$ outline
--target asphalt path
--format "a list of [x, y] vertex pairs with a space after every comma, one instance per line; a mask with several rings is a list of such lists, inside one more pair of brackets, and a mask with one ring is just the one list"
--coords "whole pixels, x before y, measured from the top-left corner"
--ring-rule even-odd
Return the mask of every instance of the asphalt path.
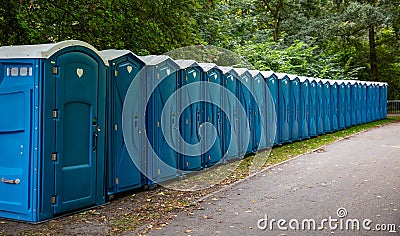
[[326, 146], [315, 152], [301, 156], [284, 164], [278, 165], [240, 183], [229, 187], [219, 192], [209, 196], [202, 202], [200, 207], [192, 212], [179, 214], [161, 230], [151, 230], [148, 235], [400, 235], [400, 123], [394, 123], [364, 132]]

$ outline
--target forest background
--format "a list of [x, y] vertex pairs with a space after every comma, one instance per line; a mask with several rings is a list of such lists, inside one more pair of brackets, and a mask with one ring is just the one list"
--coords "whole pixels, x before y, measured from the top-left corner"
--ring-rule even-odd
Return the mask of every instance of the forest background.
[[327, 79], [348, 79], [389, 82], [389, 99], [400, 99], [400, 0], [56, 0], [0, 0], [0, 46], [7, 45], [32, 44], [55, 42], [70, 39], [76, 39], [86, 41], [100, 50], [113, 48], [118, 49], [127, 49], [139, 55], [162, 54], [174, 49], [191, 45], [211, 45], [228, 49], [241, 55], [260, 70], [268, 70]]

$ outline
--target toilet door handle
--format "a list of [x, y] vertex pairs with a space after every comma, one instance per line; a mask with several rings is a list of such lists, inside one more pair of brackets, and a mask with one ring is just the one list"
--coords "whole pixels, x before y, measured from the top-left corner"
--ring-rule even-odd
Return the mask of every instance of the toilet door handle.
[[3, 177], [1, 180], [2, 183], [13, 184], [19, 184], [21, 182], [20, 179], [16, 178], [18, 179], [12, 180], [8, 180]]

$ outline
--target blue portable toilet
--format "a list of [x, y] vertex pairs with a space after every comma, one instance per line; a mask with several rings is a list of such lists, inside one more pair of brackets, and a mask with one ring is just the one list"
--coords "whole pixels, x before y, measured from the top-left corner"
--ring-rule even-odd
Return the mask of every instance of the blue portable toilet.
[[238, 75], [232, 67], [219, 67], [223, 74], [223, 83], [224, 89], [222, 93], [222, 99], [224, 107], [226, 110], [223, 116], [223, 156], [226, 161], [240, 157], [239, 152], [239, 148], [240, 144], [239, 142], [240, 132], [238, 120], [238, 90], [237, 81], [239, 77]]
[[291, 141], [291, 103], [290, 105], [291, 99], [291, 87], [290, 78], [285, 74], [281, 73], [277, 73], [279, 90], [279, 103], [278, 101], [279, 107], [278, 109], [279, 113], [279, 120], [278, 120], [280, 131], [280, 140], [282, 144], [286, 143]]
[[367, 122], [367, 101], [368, 103], [367, 94], [367, 83], [363, 81], [360, 82], [361, 89], [361, 93], [360, 91], [361, 97], [361, 103], [360, 101], [361, 109], [361, 123], [363, 124]]
[[373, 121], [375, 121], [379, 119], [378, 116], [379, 104], [379, 87], [377, 83], [375, 82], [373, 82], [373, 95], [374, 93], [373, 100], [373, 111], [372, 116], [373, 114]]
[[310, 127], [310, 98], [309, 79], [306, 77], [299, 77], [300, 85], [300, 103], [302, 108], [299, 116], [300, 124], [300, 135], [301, 139], [305, 139], [310, 138], [309, 125]]
[[253, 153], [259, 150], [263, 150], [267, 148], [267, 143], [266, 136], [267, 132], [266, 121], [266, 85], [264, 81], [264, 78], [260, 71], [256, 70], [249, 70], [249, 72], [252, 76], [253, 87], [254, 101], [254, 106], [253, 104], [254, 109], [253, 113], [254, 113], [254, 129], [253, 136], [254, 144]]
[[381, 83], [383, 82], [377, 84], [379, 84], [379, 107], [380, 119], [386, 119], [387, 115], [387, 83]]
[[387, 95], [388, 91], [388, 83], [383, 83], [382, 88], [383, 88], [382, 95], [381, 95], [383, 99], [381, 106], [383, 107], [383, 119], [386, 119], [387, 117], [387, 109], [388, 93]]
[[339, 92], [338, 88], [338, 84], [336, 80], [329, 80], [329, 81], [331, 88], [331, 96], [330, 100], [331, 108], [331, 127], [332, 131], [336, 131], [339, 129], [338, 126], [338, 102], [339, 104], [338, 97], [338, 92]]
[[324, 86], [323, 81], [319, 79], [315, 79], [317, 83], [317, 107], [316, 111], [317, 115], [317, 129], [318, 135], [326, 133], [325, 132], [324, 124], [324, 120], [326, 113], [326, 108], [324, 98], [325, 98], [324, 93]]
[[381, 95], [382, 94], [381, 89], [383, 83], [378, 82], [376, 83], [377, 91], [377, 119], [379, 120], [383, 119], [382, 112], [383, 114], [383, 107], [381, 105], [382, 100]]
[[360, 82], [361, 81], [356, 81], [355, 87], [356, 89], [356, 104], [357, 102], [356, 111], [356, 124], [361, 124], [362, 120], [362, 86]]
[[382, 99], [381, 97], [382, 93], [381, 89], [382, 87], [382, 83], [378, 82], [376, 82], [377, 96], [377, 120], [381, 120], [382, 119], [382, 115], [383, 109], [381, 105]]
[[323, 101], [324, 105], [325, 115], [323, 116], [324, 130], [325, 133], [332, 132], [332, 116], [331, 97], [331, 84], [329, 80], [321, 80], [323, 84]]
[[201, 143], [201, 135], [199, 131], [202, 119], [201, 116], [203, 113], [203, 102], [200, 102], [202, 98], [202, 90], [200, 86], [196, 86], [196, 83], [200, 83], [202, 79], [202, 70], [194, 60], [176, 60], [175, 62], [179, 67], [179, 90], [180, 88], [178, 105], [179, 109], [182, 113], [180, 117], [176, 113], [176, 119], [178, 120], [179, 130], [183, 140], [192, 146], [186, 146], [179, 142], [181, 152], [178, 155], [178, 165], [180, 170], [185, 171], [191, 171], [203, 169], [202, 162], [202, 149], [201, 145], [195, 145]]
[[372, 94], [371, 99], [371, 121], [375, 121], [376, 119], [376, 91], [375, 87], [376, 87], [374, 82], [371, 82], [371, 96]]
[[82, 41], [71, 40], [52, 44], [0, 47], [0, 132], [0, 177], [0, 217], [31, 222], [43, 221], [64, 213], [105, 203], [104, 169], [105, 127], [106, 70], [108, 63], [94, 47]]
[[339, 80], [338, 83], [338, 87], [339, 91], [338, 94], [339, 98], [338, 107], [338, 124], [339, 130], [342, 129], [344, 129], [346, 126], [346, 119], [345, 121], [346, 111], [346, 85], [344, 81], [343, 80]]
[[300, 92], [301, 88], [300, 82], [299, 78], [295, 75], [293, 75], [287, 74], [290, 79], [291, 94], [290, 99], [290, 105], [291, 103], [290, 110], [291, 108], [290, 115], [290, 124], [291, 130], [290, 132], [291, 136], [290, 140], [292, 141], [296, 141], [301, 140], [300, 119], [300, 115], [303, 108], [301, 102]]
[[375, 88], [374, 82], [369, 82], [369, 92], [368, 96], [370, 104], [369, 103], [370, 118], [369, 122], [371, 122], [375, 120]]
[[[108, 71], [107, 92], [107, 125], [106, 130], [107, 136], [107, 154], [106, 163], [107, 193], [110, 195], [140, 187], [146, 182], [144, 177], [133, 161], [126, 147], [122, 129], [122, 114], [125, 97], [132, 82], [143, 67], [145, 63], [141, 60], [133, 53], [127, 50], [105, 50], [100, 52], [103, 57], [109, 62], [110, 66]], [[138, 148], [144, 146], [145, 138], [139, 131], [139, 125], [132, 127], [138, 131], [132, 133], [136, 136], [132, 141], [137, 142], [132, 146], [139, 147], [135, 149], [134, 157], [141, 170], [145, 160], [141, 157], [145, 157], [144, 148]], [[131, 100], [132, 106], [136, 109], [134, 117], [138, 117], [136, 122], [144, 122], [144, 114], [140, 115], [140, 111], [139, 106], [141, 106], [140, 99]], [[142, 86], [135, 86], [134, 91], [138, 98], [144, 97]]]
[[267, 133], [267, 146], [270, 147], [280, 144], [280, 128], [279, 117], [278, 90], [279, 92], [278, 85], [278, 79], [274, 72], [270, 71], [261, 71], [265, 79], [268, 89], [266, 92], [266, 100], [267, 128], [268, 132]]
[[351, 85], [349, 80], [344, 80], [345, 88], [345, 102], [346, 100], [345, 107], [346, 105], [345, 114], [345, 126], [346, 128], [351, 127], [351, 111], [352, 107], [351, 94]]
[[[221, 109], [217, 104], [222, 101], [222, 94], [223, 78], [222, 71], [218, 67], [218, 66], [212, 63], [199, 63], [199, 65], [203, 71], [203, 79], [206, 83], [203, 87], [203, 97], [206, 101], [204, 104], [204, 122], [210, 122], [215, 128], [216, 134], [209, 133], [205, 132], [205, 147], [211, 147], [208, 151], [204, 150], [203, 159], [203, 166], [209, 167], [219, 162], [222, 158], [223, 154], [222, 150], [223, 146], [223, 132], [222, 119], [223, 113]], [[216, 139], [214, 143], [210, 143], [212, 135], [216, 135]], [[211, 85], [218, 85], [214, 86]]]
[[309, 78], [309, 84], [310, 104], [310, 110], [309, 127], [309, 131], [310, 137], [313, 137], [318, 136], [318, 132], [317, 125], [318, 119], [317, 115], [318, 115], [317, 111], [319, 104], [317, 97], [317, 81], [313, 78]]
[[146, 64], [142, 71], [145, 78], [146, 88], [146, 95], [149, 99], [146, 105], [146, 132], [148, 141], [150, 145], [146, 145], [147, 157], [147, 161], [146, 165], [147, 169], [146, 175], [148, 179], [148, 184], [150, 185], [170, 180], [181, 174], [178, 171], [178, 153], [169, 144], [179, 148], [179, 142], [178, 138], [179, 132], [176, 116], [177, 108], [177, 96], [172, 97], [168, 105], [167, 102], [171, 96], [175, 93], [179, 86], [178, 74], [179, 66], [170, 57], [163, 55], [160, 56], [151, 55], [139, 57]]
[[350, 115], [351, 126], [353, 126], [357, 124], [357, 112], [359, 103], [358, 100], [358, 85], [357, 81], [350, 81], [350, 97], [351, 99], [350, 106], [351, 104]]
[[[240, 102], [239, 106], [242, 106], [246, 113], [247, 117], [238, 117], [239, 121], [240, 133], [240, 137], [239, 142], [240, 144], [239, 149], [239, 153], [241, 157], [249, 153], [252, 153], [254, 145], [253, 138], [254, 119], [253, 112], [254, 108], [252, 107], [253, 105], [252, 99], [254, 99], [252, 95], [252, 77], [248, 70], [244, 68], [234, 68], [235, 72], [239, 75], [238, 86], [239, 95], [238, 97]], [[246, 132], [246, 128], [247, 124], [249, 128], [249, 132]]]
[[372, 110], [373, 94], [373, 90], [372, 83], [370, 82], [365, 82], [366, 84], [366, 121], [367, 123], [372, 121]]

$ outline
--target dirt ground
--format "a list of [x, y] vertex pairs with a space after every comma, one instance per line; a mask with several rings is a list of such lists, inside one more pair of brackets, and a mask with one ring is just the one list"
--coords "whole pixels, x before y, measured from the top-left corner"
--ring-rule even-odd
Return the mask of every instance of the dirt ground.
[[[172, 190], [159, 186], [153, 190], [148, 190], [138, 189], [114, 196], [114, 199], [103, 205], [79, 212], [75, 212], [71, 214], [37, 224], [31, 224], [22, 222], [18, 222], [4, 219], [0, 219], [0, 235], [120, 235], [145, 234], [148, 230], [162, 228], [173, 218], [179, 213], [186, 212], [190, 212], [198, 208], [200, 198], [221, 188], [247, 176], [246, 170], [238, 170], [236, 173], [215, 186], [197, 191], [180, 191]], [[251, 157], [240, 162], [246, 164]], [[186, 179], [196, 178], [196, 175]]]
[[[122, 234], [132, 234], [138, 227], [143, 226], [143, 232], [148, 227], [157, 227], [157, 224], [162, 224], [167, 221], [179, 212], [185, 211], [195, 207], [192, 203], [206, 192], [199, 193], [171, 191], [159, 186], [156, 190], [140, 192], [136, 191], [118, 196], [107, 204], [84, 211], [55, 219], [38, 224], [30, 224], [0, 219], [0, 235], [99, 235]], [[153, 221], [153, 225], [147, 225]], [[207, 192], [213, 191], [210, 188]]]

